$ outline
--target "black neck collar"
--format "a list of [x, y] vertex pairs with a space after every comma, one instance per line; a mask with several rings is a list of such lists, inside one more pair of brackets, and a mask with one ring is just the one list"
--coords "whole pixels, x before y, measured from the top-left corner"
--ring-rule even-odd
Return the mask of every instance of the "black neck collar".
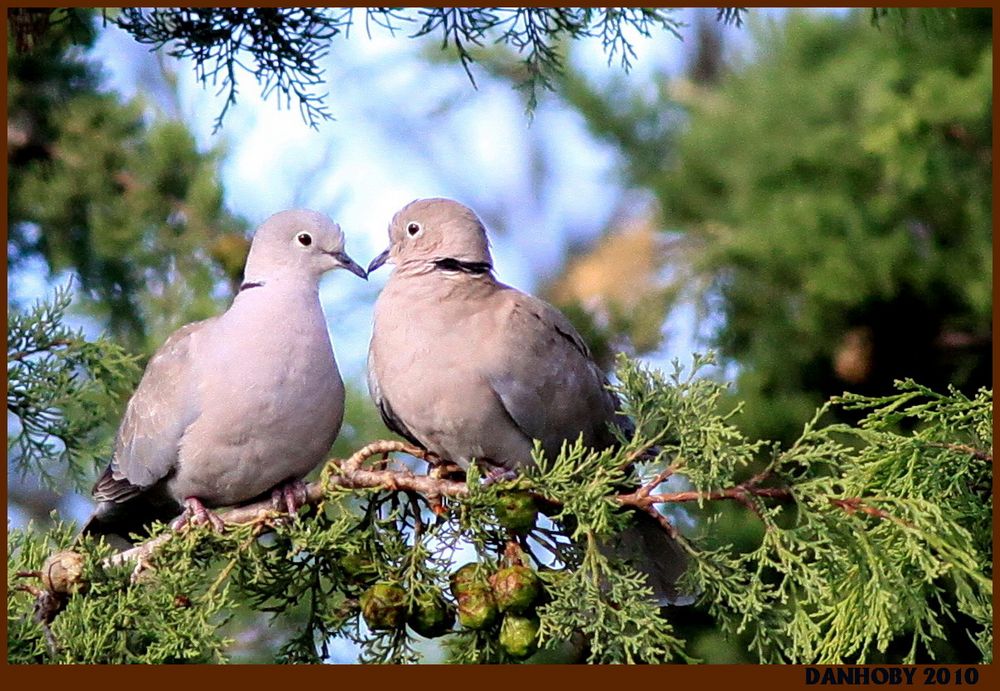
[[452, 258], [445, 258], [432, 261], [436, 269], [444, 271], [461, 272], [476, 275], [486, 274], [492, 271], [492, 265], [488, 262], [468, 262]]

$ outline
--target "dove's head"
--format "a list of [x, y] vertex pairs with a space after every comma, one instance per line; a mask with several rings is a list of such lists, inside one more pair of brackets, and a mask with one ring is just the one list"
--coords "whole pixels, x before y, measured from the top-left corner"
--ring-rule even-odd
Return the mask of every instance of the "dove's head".
[[260, 282], [289, 277], [304, 278], [317, 281], [322, 274], [336, 268], [344, 268], [362, 278], [368, 277], [365, 270], [346, 254], [344, 249], [345, 239], [339, 225], [323, 214], [314, 211], [297, 209], [279, 212], [271, 216], [260, 225], [254, 234], [244, 273], [246, 282]]
[[447, 198], [418, 199], [408, 204], [395, 214], [389, 226], [390, 247], [373, 260], [368, 268], [369, 273], [388, 261], [401, 268], [411, 266], [420, 271], [433, 267], [477, 273], [486, 273], [492, 270], [492, 259], [484, 226], [474, 211], [460, 203]]

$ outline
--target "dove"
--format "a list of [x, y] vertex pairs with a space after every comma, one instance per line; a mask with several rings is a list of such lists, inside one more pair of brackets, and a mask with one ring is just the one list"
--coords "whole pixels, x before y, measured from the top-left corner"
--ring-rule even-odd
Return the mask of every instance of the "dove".
[[[395, 266], [376, 302], [368, 360], [368, 391], [387, 426], [407, 440], [465, 469], [474, 461], [495, 477], [511, 474], [531, 463], [534, 440], [538, 440], [546, 456], [557, 456], [564, 442], [581, 438], [587, 446], [603, 449], [617, 444], [613, 427], [630, 430], [633, 423], [619, 411], [619, 403], [580, 335], [562, 312], [541, 300], [496, 280], [485, 227], [473, 210], [449, 198], [417, 199], [396, 213], [389, 226], [389, 247], [369, 264], [369, 274], [388, 262]], [[652, 516], [634, 511], [629, 528], [611, 540], [608, 549], [644, 573], [659, 602], [674, 601], [676, 580], [684, 568], [683, 552]]]
[[168, 338], [150, 360], [120, 422], [111, 461], [92, 489], [98, 506], [80, 534], [113, 535], [124, 538], [155, 520], [165, 520], [182, 513], [173, 526], [206, 521], [221, 530], [221, 520], [208, 509], [272, 496], [275, 504], [294, 514], [304, 501], [302, 478], [323, 460], [341, 429], [345, 394], [318, 294], [319, 279], [331, 269], [342, 268], [364, 279], [367, 272], [344, 252], [344, 236], [339, 226], [320, 212], [290, 209], [271, 216], [256, 230], [245, 265], [244, 280], [229, 309], [217, 316], [181, 327]]

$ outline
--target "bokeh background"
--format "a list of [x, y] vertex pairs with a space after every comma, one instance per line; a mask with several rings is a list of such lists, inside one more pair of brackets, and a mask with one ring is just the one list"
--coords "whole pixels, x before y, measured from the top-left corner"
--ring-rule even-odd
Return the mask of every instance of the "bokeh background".
[[[749, 10], [740, 26], [717, 21], [715, 10], [678, 10], [683, 41], [666, 32], [630, 36], [636, 53], [630, 72], [609, 61], [598, 40], [563, 44], [566, 69], [528, 115], [515, 55], [498, 45], [476, 52], [475, 89], [456, 58], [436, 41], [357, 28], [331, 42], [322, 88], [334, 119], [311, 128], [273, 93], [266, 99], [250, 73], [239, 74], [238, 100], [215, 130], [225, 97], [198, 81], [194, 64], [153, 51], [87, 11], [50, 27], [27, 47], [12, 39], [8, 51], [8, 309], [22, 309], [71, 281], [75, 297], [72, 320], [90, 334], [106, 332], [145, 358], [179, 325], [221, 311], [234, 294], [251, 230], [275, 211], [298, 206], [323, 211], [342, 224], [351, 256], [364, 265], [385, 247], [387, 222], [398, 208], [416, 197], [450, 196], [476, 209], [489, 229], [500, 280], [549, 299], [571, 317], [607, 369], [620, 351], [662, 367], [713, 348], [721, 365], [707, 374], [732, 382], [729, 406], [743, 404], [739, 424], [750, 434], [788, 444], [822, 401], [846, 390], [877, 395], [905, 376], [935, 388], [992, 386], [992, 12], [988, 9], [911, 12], [873, 22], [871, 10]], [[346, 423], [336, 453], [388, 435], [366, 395], [364, 372], [372, 305], [389, 272], [382, 270], [365, 283], [342, 271], [326, 277], [320, 292], [338, 360], [350, 390]], [[81, 520], [91, 508], [85, 493], [55, 492], [8, 472], [8, 522], [45, 524], [51, 510]], [[706, 629], [694, 651], [710, 661], [741, 661], [739, 644]], [[260, 626], [238, 642], [249, 661], [281, 636]], [[725, 540], [753, 540], [752, 530], [735, 520], [718, 523]], [[338, 662], [354, 659], [350, 646], [338, 651]], [[121, 410], [109, 411], [109, 440]], [[17, 420], [8, 413], [8, 433], [17, 434]]]

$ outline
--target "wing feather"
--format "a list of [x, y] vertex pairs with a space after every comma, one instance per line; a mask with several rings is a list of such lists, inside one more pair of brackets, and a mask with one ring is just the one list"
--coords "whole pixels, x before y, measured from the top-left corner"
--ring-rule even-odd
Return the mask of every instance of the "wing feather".
[[499, 341], [496, 358], [484, 362], [486, 379], [512, 420], [527, 437], [541, 440], [548, 453], [556, 453], [565, 439], [573, 440], [582, 432], [587, 443], [604, 447], [613, 441], [607, 425], [614, 420], [617, 401], [608, 389], [605, 375], [593, 360], [583, 339], [565, 316], [546, 302], [508, 287], [497, 296], [509, 304], [498, 311], [505, 323], [498, 325]]
[[199, 413], [195, 375], [192, 369], [192, 336], [216, 319], [212, 318], [183, 326], [171, 335], [151, 359], [137, 388], [128, 404], [117, 434], [115, 448], [110, 465], [94, 486], [93, 495], [97, 500], [121, 503], [135, 497], [170, 475], [175, 469], [181, 438]]

